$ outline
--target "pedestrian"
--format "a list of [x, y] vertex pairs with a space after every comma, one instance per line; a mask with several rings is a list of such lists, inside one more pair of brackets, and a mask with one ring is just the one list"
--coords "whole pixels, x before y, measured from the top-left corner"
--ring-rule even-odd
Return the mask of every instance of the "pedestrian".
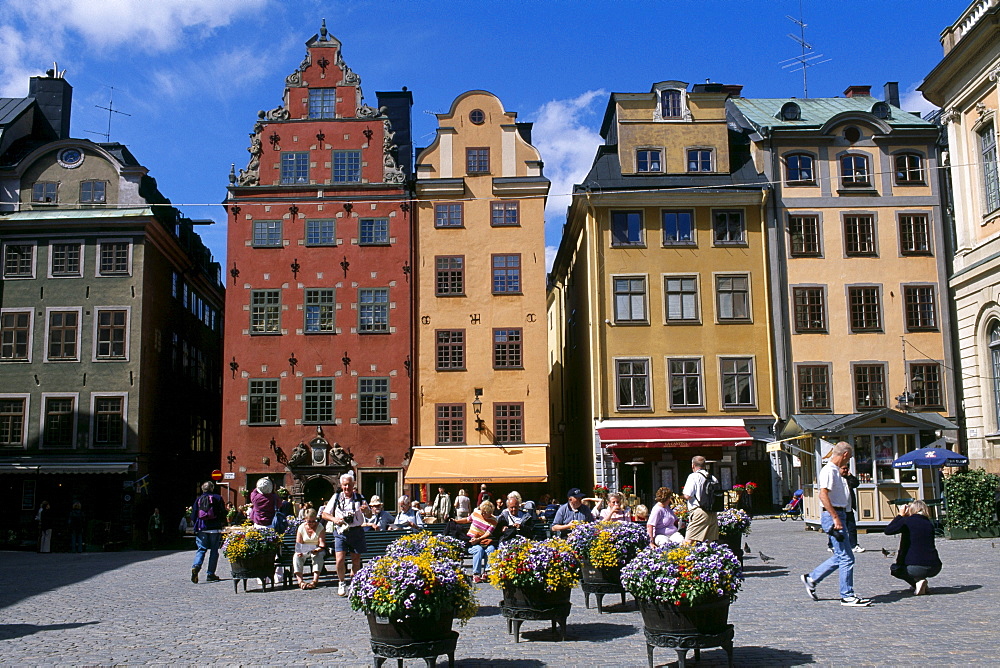
[[199, 573], [204, 562], [206, 552], [209, 552], [208, 559], [206, 581], [213, 582], [221, 579], [215, 574], [219, 556], [219, 550], [222, 540], [222, 531], [225, 518], [225, 505], [221, 496], [215, 493], [215, 482], [207, 481], [201, 485], [201, 493], [196, 499], [192, 507], [196, 545], [196, 552], [191, 571], [191, 581], [197, 584], [199, 580]]
[[335, 494], [322, 512], [322, 518], [333, 524], [336, 567], [338, 578], [338, 595], [342, 597], [347, 596], [346, 579], [346, 556], [350, 552], [352, 563], [352, 578], [361, 568], [361, 553], [366, 551], [365, 533], [362, 526], [364, 522], [364, 511], [368, 508], [364, 498], [355, 488], [355, 479], [352, 473], [346, 473], [340, 476], [340, 491]]
[[451, 517], [452, 507], [452, 502], [450, 494], [448, 494], [443, 486], [439, 486], [437, 494], [432, 505], [433, 509], [433, 513], [436, 523], [443, 524]]
[[900, 542], [896, 562], [890, 566], [890, 574], [908, 583], [913, 588], [914, 595], [923, 595], [928, 593], [928, 579], [939, 574], [942, 564], [935, 545], [934, 526], [928, 516], [928, 507], [923, 500], [916, 500], [901, 507], [900, 514], [895, 517], [884, 530], [886, 535], [900, 534]]
[[560, 536], [572, 529], [576, 524], [595, 521], [590, 508], [583, 503], [584, 495], [581, 489], [574, 487], [567, 492], [567, 503], [560, 506], [553, 517], [551, 531]]
[[851, 446], [842, 440], [832, 448], [827, 464], [822, 468], [819, 478], [819, 500], [822, 506], [821, 521], [822, 529], [834, 538], [833, 548], [834, 554], [808, 574], [802, 574], [801, 579], [810, 597], [817, 602], [816, 586], [826, 577], [835, 571], [839, 571], [839, 583], [841, 602], [842, 606], [857, 607], [866, 607], [871, 605], [871, 600], [856, 596], [853, 575], [855, 559], [846, 530], [846, 512], [852, 509], [848, 484], [841, 475], [840, 468], [849, 462], [853, 454]]
[[754, 515], [753, 510], [753, 494], [757, 486], [753, 481], [745, 483], [743, 494], [739, 497], [738, 507], [746, 512], [750, 517], [752, 519]]
[[43, 501], [40, 506], [36, 516], [39, 531], [38, 548], [38, 553], [51, 553], [51, 542], [53, 527], [50, 505], [48, 501]]
[[[850, 541], [850, 545], [854, 553], [863, 553], [866, 549], [858, 545], [858, 535], [856, 519], [857, 503], [856, 489], [860, 484], [857, 476], [851, 474], [849, 466], [846, 465], [839, 468], [841, 475], [847, 483], [850, 491], [851, 509], [846, 514], [846, 529]], [[833, 538], [828, 536], [828, 551], [833, 552]]]
[[477, 508], [484, 500], [488, 500], [492, 501], [492, 496], [487, 490], [487, 486], [484, 482], [480, 487], [480, 491], [477, 498]]
[[164, 533], [164, 523], [158, 507], [155, 507], [147, 523], [147, 537], [151, 547], [155, 549], [161, 546], [162, 540]]
[[688, 522], [685, 534], [686, 542], [709, 542], [718, 540], [719, 534], [717, 515], [712, 510], [714, 499], [709, 486], [718, 487], [718, 480], [706, 470], [706, 458], [699, 455], [692, 458], [691, 463], [692, 473], [688, 476], [683, 489], [682, 495], [687, 502], [688, 512]]
[[70, 534], [70, 551], [73, 553], [82, 553], [84, 550], [84, 534], [86, 523], [86, 519], [80, 502], [76, 501], [72, 505], [68, 518], [68, 522]]
[[278, 496], [274, 492], [273, 483], [269, 478], [263, 477], [257, 481], [255, 489], [251, 491], [250, 497], [251, 505], [249, 518], [256, 526], [271, 527], [279, 504]]
[[456, 512], [456, 517], [460, 519], [467, 518], [471, 512], [471, 499], [466, 494], [466, 489], [460, 489], [456, 497], [453, 505]]

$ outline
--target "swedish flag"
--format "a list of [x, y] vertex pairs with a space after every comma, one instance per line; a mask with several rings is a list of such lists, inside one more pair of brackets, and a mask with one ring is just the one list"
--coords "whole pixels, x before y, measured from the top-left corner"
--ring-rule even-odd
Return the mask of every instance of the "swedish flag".
[[150, 484], [148, 480], [149, 474], [135, 481], [135, 487], [137, 492], [145, 494], [149, 494], [149, 490]]

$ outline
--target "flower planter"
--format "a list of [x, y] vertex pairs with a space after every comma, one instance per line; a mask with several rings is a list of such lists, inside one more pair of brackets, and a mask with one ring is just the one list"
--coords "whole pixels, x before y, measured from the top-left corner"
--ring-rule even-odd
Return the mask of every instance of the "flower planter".
[[945, 536], [949, 539], [964, 539], [987, 538], [993, 538], [1000, 537], [1000, 525], [992, 525], [974, 530], [969, 530], [956, 527], [945, 529]]
[[367, 614], [369, 629], [372, 640], [387, 643], [400, 644], [436, 641], [450, 637], [454, 618], [453, 614], [443, 614], [437, 618], [432, 619], [424, 618], [414, 618], [402, 620], [392, 620], [371, 614]]
[[728, 626], [729, 600], [725, 598], [693, 605], [672, 605], [643, 600], [636, 600], [646, 629], [654, 633], [683, 634], [701, 634], [712, 635], [724, 632]]
[[596, 595], [598, 614], [603, 613], [603, 597], [608, 594], [621, 594], [623, 605], [625, 601], [625, 591], [621, 583], [621, 567], [609, 568], [597, 568], [585, 561], [581, 563], [582, 588], [585, 598], [585, 605], [589, 610], [590, 594]]
[[276, 551], [268, 551], [249, 558], [230, 561], [232, 576], [235, 579], [264, 578], [272, 578], [274, 574]]
[[570, 600], [571, 589], [567, 588], [557, 590], [553, 592], [549, 592], [542, 589], [529, 589], [517, 587], [507, 588], [503, 588], [504, 603], [509, 605], [544, 610], [567, 604]]
[[744, 533], [738, 533], [720, 534], [718, 542], [727, 546], [737, 557], [742, 565], [744, 556], [744, 552], [742, 548]]
[[516, 644], [520, 642], [520, 627], [524, 620], [544, 620], [551, 621], [552, 629], [558, 640], [566, 639], [566, 621], [572, 605], [570, 599], [571, 589], [567, 587], [551, 592], [538, 588], [529, 589], [517, 587], [505, 587], [502, 592], [504, 597], [501, 603], [501, 613], [507, 620], [507, 631], [514, 635]]

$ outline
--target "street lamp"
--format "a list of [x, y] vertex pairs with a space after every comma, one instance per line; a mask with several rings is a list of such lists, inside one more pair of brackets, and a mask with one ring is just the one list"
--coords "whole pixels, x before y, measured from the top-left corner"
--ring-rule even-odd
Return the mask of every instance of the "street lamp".
[[917, 374], [910, 379], [909, 388], [896, 397], [897, 404], [896, 408], [901, 411], [905, 412], [909, 412], [916, 410], [915, 401], [922, 391], [924, 383], [922, 376]]
[[637, 485], [637, 468], [645, 462], [637, 461], [629, 461], [624, 464], [633, 468], [633, 494], [638, 494]]
[[481, 417], [482, 406], [482, 402], [478, 393], [472, 403], [476, 424], [476, 431], [481, 432], [485, 431], [485, 423]]

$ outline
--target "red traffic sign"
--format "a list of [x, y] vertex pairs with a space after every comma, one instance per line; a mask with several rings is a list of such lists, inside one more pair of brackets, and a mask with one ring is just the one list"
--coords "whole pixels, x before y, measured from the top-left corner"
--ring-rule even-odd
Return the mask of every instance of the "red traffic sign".
[[222, 479], [223, 478], [223, 474], [221, 470], [213, 470], [211, 474], [211, 477], [213, 481], [218, 481]]

